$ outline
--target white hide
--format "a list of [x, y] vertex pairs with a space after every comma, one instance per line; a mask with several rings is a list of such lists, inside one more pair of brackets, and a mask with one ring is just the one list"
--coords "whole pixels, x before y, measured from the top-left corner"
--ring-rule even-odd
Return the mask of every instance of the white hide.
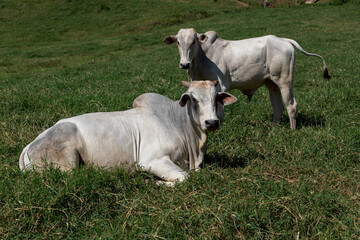
[[201, 81], [196, 83], [183, 83], [189, 88], [179, 101], [173, 101], [161, 95], [153, 93], [144, 94], [135, 99], [133, 109], [120, 112], [109, 112], [91, 113], [61, 120], [38, 136], [35, 140], [25, 147], [20, 157], [19, 166], [23, 170], [42, 167], [46, 164], [50, 164], [63, 170], [69, 170], [78, 166], [80, 162], [89, 163], [106, 168], [131, 168], [136, 167], [142, 170], [146, 170], [167, 181], [170, 185], [175, 182], [185, 180], [188, 175], [183, 169], [198, 169], [203, 159], [207, 135], [209, 131], [216, 130], [220, 125], [204, 124], [208, 120], [218, 121], [216, 117], [216, 104], [229, 104], [237, 99], [227, 93], [218, 93], [214, 83], [210, 81]]
[[331, 78], [328, 74], [325, 61], [320, 55], [305, 52], [296, 41], [271, 35], [255, 38], [233, 41], [220, 39], [214, 31], [210, 31], [203, 34], [198, 34], [193, 28], [188, 29], [180, 29], [176, 36], [173, 35], [166, 38], [163, 42], [170, 44], [177, 42], [180, 55], [180, 68], [187, 69], [191, 80], [218, 80], [221, 91], [227, 91], [231, 89], [239, 89], [250, 99], [259, 87], [266, 85], [270, 94], [270, 98], [274, 111], [274, 123], [278, 122], [284, 109], [282, 99], [286, 106], [290, 120], [291, 128], [296, 129], [296, 121], [295, 117], [297, 105], [293, 92], [293, 76], [295, 60], [295, 52], [293, 46], [306, 55], [319, 57], [323, 61], [324, 67], [324, 77]]

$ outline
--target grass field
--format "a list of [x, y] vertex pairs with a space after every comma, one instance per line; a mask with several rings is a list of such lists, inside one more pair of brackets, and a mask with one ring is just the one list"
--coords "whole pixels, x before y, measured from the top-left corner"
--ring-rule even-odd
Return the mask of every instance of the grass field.
[[[250, 7], [245, 7], [232, 0], [200, 1], [151, 0], [145, 1], [69, 0], [37, 1], [2, 0], [0, 4], [0, 239], [337, 239], [360, 239], [360, 5], [358, 1], [335, 0], [316, 4], [262, 9], [257, 2], [248, 1]], [[131, 108], [133, 100], [143, 92], [156, 92], [178, 100], [184, 91], [180, 83], [188, 78], [187, 73], [178, 68], [179, 60], [177, 47], [163, 44], [162, 39], [184, 27], [194, 27], [200, 32], [215, 30], [221, 38], [240, 39], [270, 34], [295, 39], [306, 51], [318, 53], [326, 59], [332, 80], [322, 79], [322, 64], [319, 59], [308, 57], [297, 51], [294, 90], [298, 105], [298, 130], [290, 130], [288, 117], [284, 111], [280, 127], [271, 126], [272, 110], [266, 88], [259, 89], [250, 103], [239, 91], [230, 91], [239, 101], [226, 109], [225, 122], [220, 130], [210, 135], [203, 168], [200, 172], [190, 172], [190, 180], [173, 188], [157, 186], [151, 174], [120, 170], [106, 171], [86, 166], [67, 174], [52, 168], [41, 173], [32, 172], [22, 173], [18, 168], [18, 158], [22, 149], [40, 133], [60, 119], [89, 112], [123, 110]]]

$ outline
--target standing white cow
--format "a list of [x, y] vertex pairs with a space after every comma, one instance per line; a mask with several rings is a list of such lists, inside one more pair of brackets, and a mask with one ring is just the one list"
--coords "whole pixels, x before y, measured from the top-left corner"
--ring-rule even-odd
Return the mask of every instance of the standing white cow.
[[292, 129], [296, 129], [296, 116], [297, 104], [293, 92], [293, 76], [295, 61], [295, 52], [293, 46], [303, 53], [309, 56], [315, 56], [319, 58], [323, 61], [325, 78], [330, 78], [326, 66], [324, 59], [319, 55], [305, 52], [296, 41], [285, 38], [281, 38], [271, 35], [255, 38], [233, 41], [225, 40], [218, 37], [216, 32], [210, 31], [203, 34], [198, 34], [193, 28], [188, 29], [180, 29], [176, 36], [172, 35], [163, 40], [165, 43], [170, 44], [177, 42], [180, 55], [180, 68], [184, 69], [188, 69], [188, 74], [192, 80], [218, 80], [222, 91], [227, 91], [231, 89], [239, 89], [250, 99], [259, 87], [265, 84], [269, 90], [270, 98], [274, 112], [274, 124], [280, 120], [284, 107], [282, 101], [283, 100], [286, 106], [290, 121], [290, 125]]
[[185, 180], [188, 175], [182, 168], [189, 169], [197, 169], [202, 162], [208, 133], [221, 127], [216, 114], [217, 107], [235, 102], [236, 98], [225, 92], [216, 92], [217, 81], [200, 81], [198, 82], [183, 82], [184, 86], [188, 88], [187, 92], [182, 95], [180, 100], [175, 102], [161, 95], [153, 93], [144, 94], [135, 99], [133, 104], [134, 108], [126, 111], [118, 112], [108, 112], [92, 113], [61, 120], [43, 132], [32, 142], [25, 147], [20, 156], [19, 165], [22, 170], [37, 168], [49, 164], [66, 171], [75, 168], [81, 163], [92, 163], [96, 166], [107, 168], [136, 167], [151, 172], [156, 176], [165, 180], [168, 185]]

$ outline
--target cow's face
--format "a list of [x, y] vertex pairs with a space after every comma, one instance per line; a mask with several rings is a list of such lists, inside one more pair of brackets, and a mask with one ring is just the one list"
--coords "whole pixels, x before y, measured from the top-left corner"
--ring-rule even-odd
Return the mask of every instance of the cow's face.
[[192, 118], [194, 121], [203, 131], [208, 132], [216, 130], [220, 127], [220, 121], [216, 115], [217, 111], [218, 105], [228, 105], [236, 101], [237, 99], [229, 93], [223, 92], [217, 92], [216, 89], [217, 81], [193, 81], [191, 82], [182, 82], [183, 85], [188, 88], [188, 91], [182, 95], [179, 104], [183, 107], [187, 105]]
[[199, 47], [199, 42], [207, 41], [206, 40], [206, 36], [203, 34], [199, 34], [192, 28], [188, 28], [190, 29], [181, 29], [179, 30], [177, 35], [176, 36], [172, 35], [163, 40], [165, 41], [164, 42], [168, 44], [172, 44], [176, 42], [177, 42], [178, 47], [180, 55], [180, 65], [179, 65], [181, 69], [187, 69], [191, 68], [192, 61], [194, 57], [195, 57], [198, 51]]

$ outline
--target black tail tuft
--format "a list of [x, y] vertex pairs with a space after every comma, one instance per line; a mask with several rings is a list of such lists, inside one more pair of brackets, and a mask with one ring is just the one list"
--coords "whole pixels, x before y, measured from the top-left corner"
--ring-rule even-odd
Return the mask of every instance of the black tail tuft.
[[328, 72], [327, 68], [325, 68], [324, 71], [324, 78], [326, 79], [330, 79], [331, 77]]

